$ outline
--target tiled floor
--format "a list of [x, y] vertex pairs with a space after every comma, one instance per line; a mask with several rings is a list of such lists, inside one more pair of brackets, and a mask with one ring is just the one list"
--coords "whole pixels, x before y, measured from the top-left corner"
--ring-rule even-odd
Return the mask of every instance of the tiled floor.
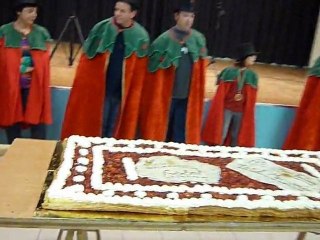
[[[248, 233], [208, 232], [160, 232], [116, 231], [101, 231], [102, 240], [296, 240], [298, 233]], [[56, 240], [58, 235], [59, 230], [43, 229], [16, 229], [0, 228], [0, 240]], [[320, 240], [320, 235], [315, 235], [309, 232], [304, 240]], [[94, 233], [90, 231], [89, 235], [89, 239], [92, 240], [96, 239]]]

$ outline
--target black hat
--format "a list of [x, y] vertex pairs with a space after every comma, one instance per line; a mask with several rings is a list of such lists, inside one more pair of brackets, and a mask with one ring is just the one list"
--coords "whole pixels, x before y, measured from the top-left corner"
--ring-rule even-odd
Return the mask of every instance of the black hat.
[[25, 7], [30, 6], [38, 6], [37, 0], [18, 0], [15, 2], [14, 9], [17, 11], [21, 10]]
[[238, 52], [237, 56], [237, 60], [240, 61], [244, 59], [249, 56], [257, 55], [260, 52], [257, 52], [254, 48], [253, 44], [249, 42], [247, 43], [243, 43], [239, 45], [237, 51], [238, 49], [237, 53]]
[[140, 1], [138, 0], [119, 0], [116, 2], [124, 2], [130, 5], [132, 10], [139, 10], [140, 8]]
[[174, 13], [177, 13], [182, 11], [187, 12], [194, 12], [194, 1], [190, 0], [180, 0], [182, 1], [177, 1], [176, 5], [175, 6]]

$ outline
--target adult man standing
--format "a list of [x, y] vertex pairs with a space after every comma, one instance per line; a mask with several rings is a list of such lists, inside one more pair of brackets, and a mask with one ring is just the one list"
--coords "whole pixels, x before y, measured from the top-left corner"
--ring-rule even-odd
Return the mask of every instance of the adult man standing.
[[314, 151], [320, 151], [320, 85], [320, 56], [316, 61], [309, 71], [307, 80], [304, 92], [302, 97], [292, 126], [290, 130], [284, 145], [283, 149], [300, 149]]
[[94, 136], [111, 137], [131, 139], [135, 138], [142, 85], [144, 80], [147, 63], [147, 55], [149, 44], [149, 38], [148, 34], [143, 27], [133, 20], [137, 13], [138, 8], [138, 4], [137, 0], [121, 0], [116, 2], [114, 10], [114, 16], [100, 22], [94, 26], [84, 44], [84, 52], [80, 60], [67, 108], [62, 131], [62, 138], [75, 134], [87, 136]]
[[193, 5], [190, 1], [183, 1], [176, 9], [174, 13], [176, 25], [159, 36], [150, 46], [149, 57], [148, 75], [144, 85], [141, 110], [141, 138], [162, 141], [168, 141], [192, 143], [200, 143], [201, 118], [202, 119], [206, 61], [205, 60], [207, 52], [205, 39], [203, 35], [192, 28], [195, 16]]

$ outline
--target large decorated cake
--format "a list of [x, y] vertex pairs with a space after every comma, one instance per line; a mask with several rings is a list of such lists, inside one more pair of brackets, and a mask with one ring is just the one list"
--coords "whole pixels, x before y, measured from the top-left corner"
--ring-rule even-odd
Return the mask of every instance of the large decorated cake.
[[159, 142], [142, 140], [119, 140], [107, 138], [72, 136], [67, 141], [62, 162], [56, 173], [55, 178], [46, 193], [43, 208], [57, 210], [117, 211], [164, 214], [175, 214], [259, 216], [294, 217], [307, 217], [320, 218], [320, 152], [313, 152], [296, 150], [292, 151], [287, 151], [267, 149], [195, 145]]

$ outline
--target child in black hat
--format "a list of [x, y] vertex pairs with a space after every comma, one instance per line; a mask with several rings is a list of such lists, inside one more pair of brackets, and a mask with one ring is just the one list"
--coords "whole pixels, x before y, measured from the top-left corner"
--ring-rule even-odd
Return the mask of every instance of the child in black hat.
[[174, 12], [175, 13], [183, 12], [187, 12], [194, 13], [194, 1], [186, 0], [182, 0], [180, 1], [176, 1]]
[[216, 94], [212, 102], [203, 130], [202, 137], [205, 142], [212, 145], [226, 145], [248, 147], [253, 147], [255, 143], [254, 116], [258, 82], [258, 77], [256, 73], [248, 67], [252, 66], [256, 62], [257, 53], [251, 43], [244, 43], [239, 45], [237, 51], [238, 51], [235, 66], [225, 68], [218, 76], [218, 86]]
[[8, 142], [9, 144], [16, 138], [21, 137], [21, 127], [31, 127], [31, 138], [45, 139], [45, 128], [44, 124], [51, 124], [51, 114], [49, 80], [49, 43], [51, 39], [49, 33], [45, 28], [34, 23], [37, 17], [38, 5], [36, 0], [20, 0], [15, 3], [14, 9], [17, 15], [16, 21], [4, 25], [0, 27], [0, 92], [0, 98], [6, 101], [0, 101], [0, 127], [5, 128]]

